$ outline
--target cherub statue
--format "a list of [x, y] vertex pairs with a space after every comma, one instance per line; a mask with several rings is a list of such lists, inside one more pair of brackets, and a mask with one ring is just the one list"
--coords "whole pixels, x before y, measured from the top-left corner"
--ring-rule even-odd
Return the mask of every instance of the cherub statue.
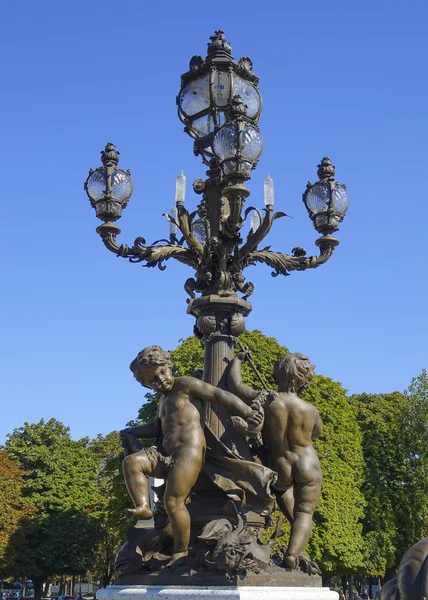
[[123, 461], [123, 472], [128, 491], [136, 507], [127, 511], [131, 517], [141, 519], [150, 519], [153, 515], [150, 505], [147, 475], [167, 480], [164, 497], [165, 509], [170, 521], [173, 539], [173, 556], [167, 566], [176, 566], [187, 556], [190, 533], [190, 517], [185, 503], [204, 463], [206, 444], [203, 428], [204, 418], [204, 401], [219, 403], [232, 414], [245, 419], [248, 426], [247, 435], [256, 435], [262, 426], [263, 416], [260, 411], [253, 410], [237, 397], [230, 393], [193, 377], [182, 376], [177, 378], [172, 375], [172, 364], [170, 354], [157, 346], [151, 346], [142, 350], [131, 364], [130, 368], [138, 382], [162, 394], [155, 421], [140, 426], [122, 430], [121, 434], [123, 438], [130, 434], [138, 438], [157, 438], [157, 445], [128, 455]]
[[295, 569], [296, 561], [303, 549], [312, 531], [312, 516], [319, 500], [322, 480], [322, 476], [319, 458], [311, 442], [322, 434], [322, 423], [317, 409], [300, 398], [299, 394], [309, 385], [314, 375], [314, 367], [306, 356], [297, 353], [283, 355], [275, 362], [274, 377], [278, 387], [278, 391], [259, 392], [244, 384], [241, 375], [241, 362], [250, 359], [249, 351], [239, 353], [231, 363], [228, 377], [230, 390], [252, 407], [262, 403], [264, 410], [264, 421], [262, 435], [268, 451], [268, 467], [278, 474], [274, 489], [278, 505], [291, 524], [290, 539], [283, 563], [286, 568]]

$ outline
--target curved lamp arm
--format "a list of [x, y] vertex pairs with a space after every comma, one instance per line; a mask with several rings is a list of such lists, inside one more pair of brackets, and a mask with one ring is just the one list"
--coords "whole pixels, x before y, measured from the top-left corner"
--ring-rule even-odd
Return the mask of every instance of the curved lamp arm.
[[254, 264], [259, 261], [267, 264], [273, 268], [272, 276], [287, 275], [292, 271], [298, 270], [300, 271], [312, 268], [316, 268], [329, 260], [333, 253], [335, 248], [340, 243], [337, 239], [331, 236], [323, 236], [315, 242], [320, 249], [319, 256], [314, 256], [306, 257], [306, 252], [301, 248], [297, 248], [293, 249], [293, 255], [289, 255], [278, 252], [272, 251], [268, 248], [251, 252], [246, 256], [243, 268]]
[[[283, 212], [279, 212], [273, 213], [272, 207], [264, 208], [265, 215], [260, 225], [254, 233], [251, 229], [248, 235], [245, 244], [239, 249], [238, 256], [240, 261], [244, 262], [247, 255], [256, 249], [258, 245], [266, 236], [269, 232], [272, 226], [274, 220], [288, 215]], [[249, 207], [245, 212], [244, 221], [251, 210], [258, 210], [253, 207]], [[256, 211], [260, 214], [260, 211]]]
[[130, 262], [146, 262], [143, 266], [150, 267], [158, 266], [159, 270], [163, 270], [167, 267], [162, 263], [170, 258], [174, 258], [182, 263], [197, 269], [200, 261], [198, 257], [192, 250], [179, 245], [170, 244], [147, 246], [144, 238], [140, 237], [136, 238], [132, 247], [130, 247], [125, 244], [118, 245], [115, 238], [120, 234], [121, 230], [118, 226], [112, 223], [107, 223], [98, 227], [96, 231], [100, 236], [106, 248], [118, 256], [128, 258]]

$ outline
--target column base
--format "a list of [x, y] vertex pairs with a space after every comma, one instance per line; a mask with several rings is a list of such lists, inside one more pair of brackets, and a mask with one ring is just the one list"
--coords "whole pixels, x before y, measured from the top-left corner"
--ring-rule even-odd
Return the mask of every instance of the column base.
[[338, 600], [338, 594], [328, 588], [318, 587], [302, 587], [244, 586], [233, 585], [227, 586], [163, 586], [155, 585], [151, 586], [137, 585], [131, 586], [111, 585], [97, 592], [97, 600], [230, 600]]

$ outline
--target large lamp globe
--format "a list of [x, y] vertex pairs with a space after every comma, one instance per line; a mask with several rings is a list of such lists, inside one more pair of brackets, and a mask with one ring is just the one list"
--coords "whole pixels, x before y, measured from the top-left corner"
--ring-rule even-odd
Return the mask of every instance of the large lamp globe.
[[218, 129], [214, 135], [212, 143], [212, 148], [214, 156], [218, 159], [218, 162], [226, 179], [239, 174], [243, 179], [249, 179], [251, 171], [255, 167], [263, 149], [263, 142], [259, 129], [246, 118], [247, 107], [240, 96], [235, 96], [229, 109], [229, 119], [227, 123]]
[[117, 167], [119, 160], [119, 153], [115, 148], [114, 144], [108, 143], [105, 148], [101, 153], [101, 158], [103, 165], [94, 171], [91, 170], [87, 179], [84, 185], [85, 190], [95, 211], [98, 218], [106, 222], [112, 222], [120, 218], [123, 210], [126, 206], [133, 190], [133, 183], [129, 171], [125, 171]]
[[335, 181], [334, 177], [335, 173], [335, 168], [328, 157], [324, 157], [318, 167], [318, 173], [319, 181], [314, 184], [308, 183], [307, 188], [303, 195], [303, 201], [316, 230], [323, 235], [329, 235], [338, 230], [340, 222], [343, 220], [349, 205], [349, 198], [346, 190], [346, 186]]
[[226, 123], [228, 107], [231, 103], [234, 96], [239, 95], [247, 106], [247, 118], [256, 124], [260, 117], [262, 105], [262, 98], [257, 86], [258, 77], [252, 73], [252, 64], [249, 58], [245, 57], [236, 62], [231, 55], [232, 49], [225, 37], [223, 31], [219, 30], [210, 38], [207, 56], [205, 60], [200, 56], [194, 56], [190, 62], [190, 70], [181, 77], [181, 89], [177, 98], [178, 111], [179, 117], [185, 125], [185, 130], [195, 141], [195, 151], [202, 156], [205, 161], [213, 157], [212, 142], [212, 134], [220, 127]]

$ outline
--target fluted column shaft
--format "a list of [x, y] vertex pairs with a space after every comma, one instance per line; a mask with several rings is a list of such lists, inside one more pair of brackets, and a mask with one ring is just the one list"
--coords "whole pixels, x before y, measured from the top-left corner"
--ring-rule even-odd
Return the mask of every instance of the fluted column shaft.
[[[235, 296], [226, 297], [215, 295], [211, 295], [192, 300], [189, 306], [188, 312], [197, 318], [196, 326], [204, 344], [204, 380], [223, 389], [227, 389], [226, 368], [234, 354], [234, 347], [236, 339], [245, 329], [245, 322], [244, 317], [250, 313], [252, 307], [250, 303]], [[206, 423], [214, 434], [227, 446], [232, 449], [236, 449], [245, 456], [249, 453], [247, 447], [242, 444], [242, 437], [238, 435], [229, 420], [230, 415], [222, 406], [206, 403]]]

